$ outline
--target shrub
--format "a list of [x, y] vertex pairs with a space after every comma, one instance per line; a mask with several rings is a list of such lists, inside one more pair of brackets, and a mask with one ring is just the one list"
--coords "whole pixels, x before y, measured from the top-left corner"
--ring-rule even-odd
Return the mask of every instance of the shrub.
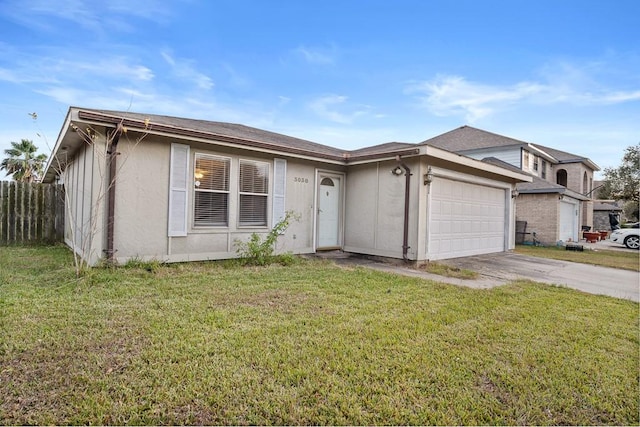
[[278, 257], [274, 257], [275, 245], [279, 236], [284, 234], [286, 230], [289, 226], [292, 220], [297, 220], [298, 216], [291, 211], [287, 211], [284, 218], [279, 221], [267, 234], [264, 238], [258, 233], [252, 233], [248, 241], [244, 242], [239, 240], [234, 241], [238, 247], [237, 252], [240, 257], [241, 262], [245, 265], [263, 266], [278, 261]]

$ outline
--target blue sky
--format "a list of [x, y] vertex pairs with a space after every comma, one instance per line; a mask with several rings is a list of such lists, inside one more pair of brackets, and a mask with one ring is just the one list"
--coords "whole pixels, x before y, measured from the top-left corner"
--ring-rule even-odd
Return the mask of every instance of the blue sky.
[[640, 0], [538, 0], [534, 1], [454, 0], [335, 1], [181, 0], [0, 0], [0, 151], [23, 138], [31, 139], [47, 154], [54, 145], [69, 105], [241, 123], [350, 150], [391, 141], [419, 142], [466, 124], [504, 135], [589, 157], [603, 168], [618, 165], [626, 147], [640, 142]]

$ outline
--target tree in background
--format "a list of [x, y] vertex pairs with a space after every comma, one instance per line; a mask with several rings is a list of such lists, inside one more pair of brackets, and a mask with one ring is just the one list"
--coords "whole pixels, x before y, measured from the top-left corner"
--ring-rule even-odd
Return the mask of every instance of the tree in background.
[[42, 177], [44, 166], [47, 159], [47, 154], [36, 154], [38, 149], [31, 140], [22, 139], [20, 143], [15, 142], [11, 142], [12, 148], [4, 150], [4, 154], [8, 156], [0, 164], [0, 170], [5, 170], [7, 174], [12, 176], [16, 181], [25, 182], [38, 182]]
[[600, 199], [606, 199], [621, 200], [625, 201], [624, 210], [626, 216], [633, 220], [638, 220], [639, 215], [640, 197], [640, 144], [627, 147], [620, 166], [616, 168], [605, 168], [604, 172], [604, 183], [597, 194]]

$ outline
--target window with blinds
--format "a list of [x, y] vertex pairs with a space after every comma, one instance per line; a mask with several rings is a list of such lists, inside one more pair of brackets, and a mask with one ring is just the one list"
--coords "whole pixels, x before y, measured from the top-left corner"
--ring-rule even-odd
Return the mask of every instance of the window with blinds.
[[267, 226], [267, 214], [269, 179], [269, 164], [264, 162], [250, 161], [241, 159], [239, 162], [239, 226]]
[[195, 189], [194, 206], [194, 226], [228, 226], [229, 189], [230, 171], [230, 159], [222, 157], [199, 154], [197, 154], [195, 159], [194, 180]]

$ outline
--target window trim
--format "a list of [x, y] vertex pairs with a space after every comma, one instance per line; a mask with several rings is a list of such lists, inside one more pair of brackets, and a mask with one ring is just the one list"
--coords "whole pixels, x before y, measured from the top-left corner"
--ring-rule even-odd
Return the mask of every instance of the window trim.
[[[230, 221], [231, 195], [233, 172], [233, 160], [231, 157], [214, 154], [196, 152], [194, 155], [192, 180], [193, 190], [193, 205], [191, 210], [192, 220], [192, 229], [228, 229], [230, 226]], [[227, 175], [228, 186], [228, 190], [209, 190], [199, 189], [195, 184], [197, 180], [195, 176], [197, 162], [199, 158], [205, 158], [219, 160], [223, 160], [228, 162], [228, 177]], [[203, 224], [196, 224], [196, 192], [210, 193], [223, 194], [227, 194], [227, 201], [226, 224], [211, 224], [207, 225]]]

